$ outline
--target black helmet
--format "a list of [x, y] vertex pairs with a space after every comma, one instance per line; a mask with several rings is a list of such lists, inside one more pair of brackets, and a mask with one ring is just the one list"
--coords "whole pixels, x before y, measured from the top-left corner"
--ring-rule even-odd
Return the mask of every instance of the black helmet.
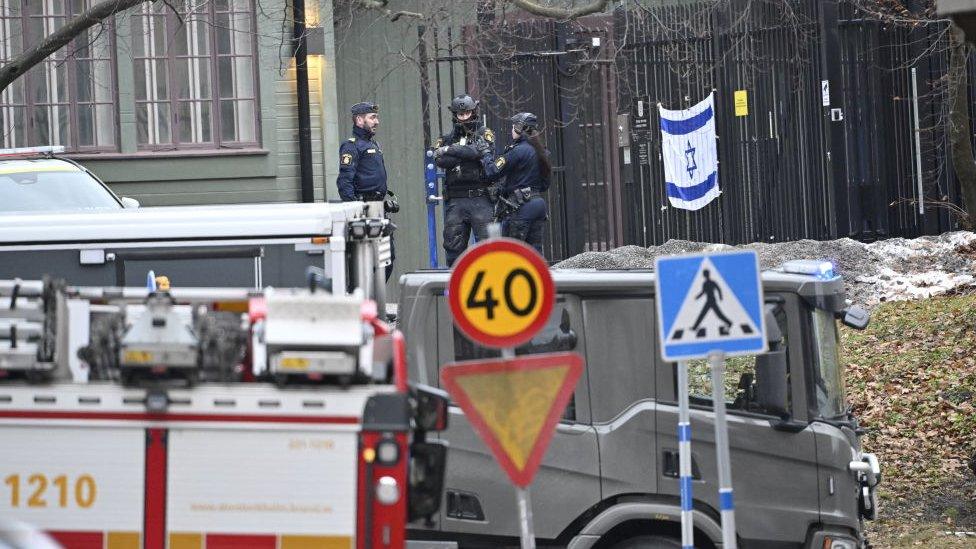
[[[452, 113], [452, 118], [455, 128], [455, 132], [466, 133], [474, 132], [479, 127], [480, 123], [478, 119], [477, 109], [479, 102], [467, 94], [461, 94], [454, 97], [451, 102], [449, 109]], [[458, 114], [472, 110], [472, 116], [466, 120], [462, 121], [458, 119]]]
[[467, 94], [461, 94], [454, 97], [451, 102], [449, 109], [455, 116], [461, 112], [470, 111], [476, 111], [478, 106], [479, 102], [469, 95]]
[[515, 114], [511, 119], [516, 132], [521, 135], [523, 132], [536, 133], [539, 131], [538, 122], [536, 115], [526, 112]]

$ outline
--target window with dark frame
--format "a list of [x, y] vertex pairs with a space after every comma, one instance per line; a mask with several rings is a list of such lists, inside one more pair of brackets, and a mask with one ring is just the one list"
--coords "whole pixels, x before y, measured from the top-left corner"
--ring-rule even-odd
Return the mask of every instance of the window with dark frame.
[[170, 2], [182, 8], [179, 16], [164, 3], [143, 4], [132, 18], [137, 132], [137, 142], [140, 149], [157, 150], [231, 148], [257, 147], [257, 110], [254, 15], [253, 0], [214, 0], [199, 3], [186, 0], [180, 3]]
[[[0, 148], [59, 145], [73, 152], [118, 151], [116, 78], [115, 69], [115, 27], [110, 19], [85, 31], [66, 46], [53, 54], [10, 84], [0, 95]], [[6, 63], [62, 26], [71, 18], [85, 11], [96, 0], [0, 0], [0, 64]]]
[[[578, 339], [576, 329], [572, 324], [569, 309], [564, 298], [557, 298], [550, 316], [546, 324], [532, 340], [516, 348], [516, 356], [572, 351], [576, 350]], [[457, 327], [453, 325], [454, 360], [458, 361], [473, 360], [479, 360], [502, 357], [499, 349], [489, 349], [469, 340]], [[561, 420], [572, 422], [576, 420], [575, 393], [571, 398]]]
[[[764, 414], [769, 413], [758, 404], [756, 397], [756, 359], [758, 355], [728, 357], [726, 361], [726, 373], [724, 380], [723, 392], [727, 410]], [[712, 406], [711, 368], [707, 359], [688, 360], [689, 398], [692, 405]], [[787, 312], [781, 307], [776, 307], [773, 316], [783, 337], [777, 342], [770, 342], [773, 347], [785, 351], [788, 360], [789, 354], [789, 338]], [[677, 376], [677, 363], [673, 363], [674, 377], [676, 384]], [[790, 375], [788, 371], [787, 382], [790, 387]], [[787, 394], [792, 394], [788, 389]]]

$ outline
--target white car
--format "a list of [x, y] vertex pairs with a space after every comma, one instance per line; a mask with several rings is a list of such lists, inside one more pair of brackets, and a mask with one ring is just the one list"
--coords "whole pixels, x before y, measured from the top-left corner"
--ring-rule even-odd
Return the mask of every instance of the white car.
[[139, 202], [133, 199], [118, 196], [90, 171], [72, 160], [55, 157], [55, 153], [63, 152], [63, 147], [35, 147], [31, 148], [0, 150], [0, 214], [22, 212], [109, 210], [139, 207]]

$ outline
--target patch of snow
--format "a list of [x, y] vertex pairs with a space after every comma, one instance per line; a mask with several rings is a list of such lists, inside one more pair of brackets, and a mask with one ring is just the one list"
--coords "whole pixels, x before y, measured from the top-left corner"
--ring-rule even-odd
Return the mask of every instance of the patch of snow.
[[[976, 232], [959, 231], [935, 236], [927, 236], [914, 239], [895, 238], [866, 244], [847, 238], [830, 241], [803, 240], [780, 243], [754, 243], [737, 247], [756, 249], [763, 269], [772, 269], [791, 259], [821, 259], [831, 261], [846, 281], [849, 299], [863, 306], [871, 307], [885, 301], [926, 298], [970, 287], [976, 287]], [[631, 245], [604, 252], [585, 252], [554, 265], [558, 269], [588, 268], [600, 270], [653, 269], [654, 257], [704, 251], [717, 251], [736, 248], [728, 245], [702, 243], [679, 240], [670, 240], [664, 244], [647, 248]]]

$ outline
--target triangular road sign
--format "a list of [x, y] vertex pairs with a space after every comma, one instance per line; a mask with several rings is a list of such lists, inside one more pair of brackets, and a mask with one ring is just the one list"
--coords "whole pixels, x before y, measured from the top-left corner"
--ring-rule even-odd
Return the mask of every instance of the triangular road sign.
[[582, 358], [574, 353], [554, 353], [513, 358], [463, 362], [449, 365], [442, 369], [441, 376], [443, 384], [516, 486], [525, 487], [531, 483], [561, 417], [582, 372]]

